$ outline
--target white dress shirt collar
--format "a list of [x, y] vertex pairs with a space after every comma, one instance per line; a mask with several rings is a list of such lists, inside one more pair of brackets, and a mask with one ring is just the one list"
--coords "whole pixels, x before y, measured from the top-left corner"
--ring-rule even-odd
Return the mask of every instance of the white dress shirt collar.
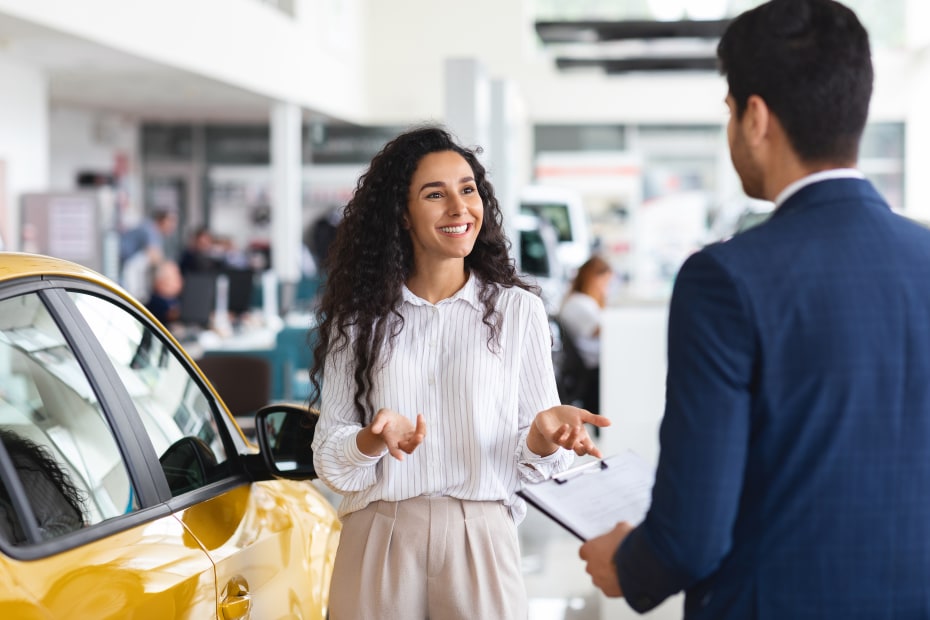
[[[480, 310], [482, 306], [478, 296], [477, 278], [469, 272], [467, 282], [453, 295], [450, 298], [442, 300], [435, 305], [452, 302], [459, 299], [465, 301], [471, 305], [476, 309]], [[402, 291], [402, 301], [408, 303], [415, 305], [434, 305], [416, 295], [404, 284]]]
[[851, 168], [838, 168], [818, 172], [808, 175], [790, 184], [779, 193], [774, 202], [776, 208], [782, 205], [785, 201], [804, 187], [820, 181], [848, 178], [862, 179], [866, 178], [859, 170]]

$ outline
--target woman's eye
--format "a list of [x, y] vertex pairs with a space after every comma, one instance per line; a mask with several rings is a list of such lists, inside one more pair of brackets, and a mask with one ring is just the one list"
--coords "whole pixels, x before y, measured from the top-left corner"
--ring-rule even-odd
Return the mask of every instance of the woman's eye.
[[439, 198], [441, 198], [442, 194], [441, 193], [437, 191], [438, 192], [433, 192], [429, 193], [426, 197], [430, 199]]
[[476, 188], [472, 186], [465, 186], [467, 187], [463, 188], [463, 193], [468, 194], [476, 192]]

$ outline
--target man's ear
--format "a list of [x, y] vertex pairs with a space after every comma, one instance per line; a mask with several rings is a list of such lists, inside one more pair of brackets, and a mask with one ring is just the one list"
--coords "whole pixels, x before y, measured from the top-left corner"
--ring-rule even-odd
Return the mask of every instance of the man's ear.
[[747, 100], [746, 107], [742, 121], [744, 125], [744, 134], [749, 144], [756, 146], [760, 144], [768, 135], [770, 129], [771, 117], [771, 113], [767, 105], [763, 99], [757, 95], [750, 95]]

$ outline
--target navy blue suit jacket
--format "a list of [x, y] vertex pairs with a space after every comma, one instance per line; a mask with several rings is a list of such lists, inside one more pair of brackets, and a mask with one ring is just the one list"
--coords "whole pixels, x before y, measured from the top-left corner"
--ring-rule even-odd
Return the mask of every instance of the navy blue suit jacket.
[[800, 620], [930, 618], [930, 230], [893, 213], [867, 180], [839, 179], [810, 184], [788, 199], [766, 223], [692, 255], [679, 271], [670, 305], [666, 407], [660, 433], [661, 448], [651, 508], [644, 522], [627, 537], [614, 556], [620, 583], [632, 608], [645, 612], [673, 593], [684, 589], [686, 618]]

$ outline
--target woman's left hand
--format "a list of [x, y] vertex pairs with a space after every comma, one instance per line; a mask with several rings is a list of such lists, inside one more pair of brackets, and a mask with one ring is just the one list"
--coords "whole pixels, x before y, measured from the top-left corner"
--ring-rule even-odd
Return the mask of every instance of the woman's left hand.
[[580, 456], [589, 454], [599, 459], [603, 456], [588, 433], [584, 423], [588, 423], [600, 427], [610, 426], [610, 419], [570, 405], [559, 405], [537, 413], [526, 441], [529, 449], [540, 456], [546, 456], [553, 453], [559, 447], [572, 450]]

